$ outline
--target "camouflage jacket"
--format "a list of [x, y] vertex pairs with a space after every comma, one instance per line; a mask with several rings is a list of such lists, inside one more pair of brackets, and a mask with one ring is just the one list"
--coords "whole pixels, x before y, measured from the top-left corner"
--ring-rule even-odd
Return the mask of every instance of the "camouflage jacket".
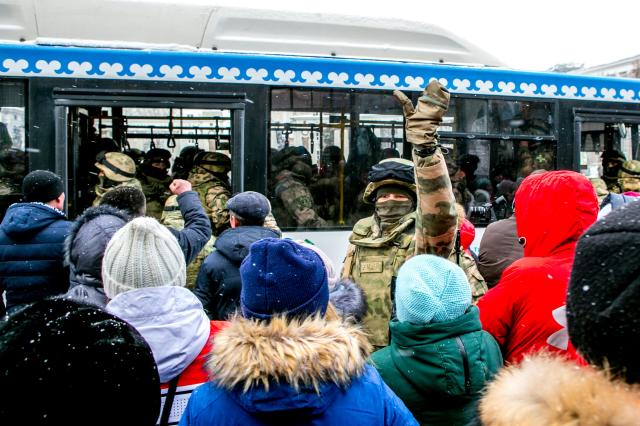
[[[179, 231], [184, 228], [184, 221], [178, 204], [176, 195], [171, 195], [166, 202], [162, 213], [160, 222], [164, 225]], [[213, 252], [216, 237], [212, 236], [211, 237], [204, 247], [199, 253], [194, 261], [187, 266], [187, 274], [186, 287], [190, 289], [195, 288], [196, 280], [202, 264], [207, 255]]]
[[197, 167], [192, 170], [189, 176], [189, 180], [193, 186], [193, 190], [197, 192], [204, 208], [211, 221], [213, 233], [215, 237], [229, 227], [229, 212], [227, 208], [227, 203], [231, 195], [230, 185], [203, 169]]
[[[114, 187], [105, 189], [99, 185], [95, 185], [95, 191], [96, 197], [92, 205], [94, 207], [99, 205], [102, 198], [106, 192], [107, 192]], [[138, 188], [142, 190], [141, 182], [134, 178], [130, 180], [122, 183], [116, 186], [133, 186]]]
[[[416, 166], [417, 198], [416, 212], [404, 216], [395, 227], [383, 234], [373, 216], [363, 219], [356, 224], [350, 237], [350, 244], [343, 267], [342, 276], [353, 280], [365, 290], [369, 309], [364, 321], [366, 327], [372, 336], [370, 340], [374, 346], [380, 347], [388, 345], [388, 324], [393, 315], [393, 297], [395, 281], [399, 269], [407, 258], [419, 254], [433, 254], [448, 258], [455, 262], [456, 258], [454, 247], [457, 224], [457, 214], [451, 184], [445, 162], [441, 152], [437, 150], [435, 154], [424, 158], [414, 155], [414, 162]], [[461, 257], [460, 265], [464, 270], [470, 282], [474, 301], [478, 300], [487, 290], [486, 283], [478, 271], [473, 258], [465, 253]]]
[[140, 179], [141, 186], [146, 199], [146, 214], [159, 220], [162, 216], [164, 205], [167, 199], [171, 194], [169, 190], [169, 186], [173, 179], [169, 176], [163, 179], [159, 179], [154, 177], [141, 174]]
[[273, 210], [280, 226], [297, 228], [298, 227], [322, 227], [327, 225], [324, 219], [321, 218], [314, 209], [314, 201], [308, 187], [294, 177], [292, 172], [285, 170], [280, 173], [276, 178], [277, 183], [274, 189], [275, 199]]

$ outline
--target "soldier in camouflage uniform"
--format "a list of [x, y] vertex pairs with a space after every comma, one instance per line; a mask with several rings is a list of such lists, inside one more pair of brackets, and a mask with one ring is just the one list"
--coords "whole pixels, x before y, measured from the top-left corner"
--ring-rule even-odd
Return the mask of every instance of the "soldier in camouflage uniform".
[[95, 191], [96, 197], [93, 203], [93, 207], [98, 206], [103, 195], [109, 190], [118, 186], [133, 186], [142, 189], [140, 182], [135, 178], [136, 174], [136, 167], [134, 161], [125, 154], [118, 152], [99, 153], [95, 166], [99, 169], [99, 182], [95, 187]]
[[615, 193], [622, 193], [619, 181], [619, 173], [622, 166], [626, 159], [626, 157], [620, 152], [614, 149], [605, 151], [601, 154], [603, 174], [602, 178], [606, 183], [608, 191]]
[[622, 165], [618, 173], [619, 179], [618, 179], [621, 192], [631, 191], [640, 193], [640, 161], [634, 160], [626, 160]]
[[168, 171], [170, 164], [171, 153], [168, 150], [155, 148], [148, 151], [145, 156], [143, 163], [138, 174], [147, 205], [147, 215], [155, 218], [159, 220], [162, 215], [164, 206], [167, 199], [171, 194], [169, 190], [169, 186], [173, 179], [169, 176]]
[[281, 226], [289, 228], [323, 227], [327, 225], [326, 221], [317, 214], [313, 198], [308, 186], [312, 176], [312, 169], [310, 156], [304, 147], [287, 147], [273, 156], [273, 163], [276, 170], [275, 183], [273, 191], [274, 198], [273, 209], [274, 214]]
[[[414, 145], [413, 163], [400, 159], [386, 159], [375, 166], [369, 176], [370, 182], [364, 195], [365, 202], [375, 203], [376, 213], [371, 217], [362, 219], [354, 227], [342, 272], [343, 278], [351, 278], [365, 290], [369, 307], [364, 323], [371, 335], [370, 342], [378, 348], [388, 345], [388, 324], [393, 315], [393, 296], [396, 276], [400, 267], [408, 257], [419, 254], [433, 254], [455, 260], [455, 239], [457, 227], [457, 215], [454, 197], [445, 160], [437, 144], [436, 130], [448, 106], [449, 94], [439, 83], [433, 82], [428, 85], [419, 101], [416, 109], [402, 92], [393, 92], [403, 105], [406, 121], [406, 136], [408, 141]], [[474, 264], [463, 258], [461, 265], [471, 282], [472, 294], [476, 300], [487, 291], [486, 285]]]
[[[178, 230], [182, 230], [184, 227], [184, 222], [177, 199], [177, 195], [171, 195], [166, 201], [160, 222], [166, 226]], [[214, 249], [215, 237], [212, 236], [197, 256], [194, 261], [187, 266], [187, 276], [186, 287], [190, 289], [195, 288], [196, 280], [203, 261]]]
[[231, 195], [231, 188], [227, 174], [231, 169], [231, 161], [229, 157], [224, 154], [216, 152], [208, 152], [202, 151], [195, 156], [193, 166], [189, 174], [188, 180], [191, 182], [194, 191], [198, 193], [201, 202], [206, 212], [210, 219], [212, 226], [213, 235], [217, 236], [222, 232], [229, 227], [229, 214], [226, 204]]

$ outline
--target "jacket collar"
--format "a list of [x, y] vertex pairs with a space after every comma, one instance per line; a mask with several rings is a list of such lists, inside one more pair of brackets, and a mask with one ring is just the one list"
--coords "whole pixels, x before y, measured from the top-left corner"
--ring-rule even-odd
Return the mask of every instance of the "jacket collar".
[[587, 367], [579, 367], [572, 362], [548, 355], [538, 355], [533, 358], [526, 358], [520, 365], [502, 370], [497, 377], [489, 386], [485, 395], [480, 404], [480, 414], [483, 426], [514, 425], [543, 425], [588, 424], [593, 426], [608, 425], [626, 426], [637, 425], [640, 417], [640, 388], [611, 379], [607, 373]]
[[285, 382], [297, 389], [304, 387], [313, 387], [318, 393], [322, 383], [331, 383], [341, 386], [347, 386], [353, 378], [360, 376], [363, 372], [371, 347], [363, 331], [357, 327], [338, 321], [330, 321], [317, 316], [300, 320], [276, 317], [268, 321], [259, 321], [235, 316], [229, 326], [216, 334], [207, 367], [216, 384], [228, 390], [240, 387], [245, 393], [254, 386], [260, 386], [268, 391], [270, 383]]
[[471, 306], [464, 314], [453, 320], [444, 322], [424, 324], [412, 324], [407, 322], [391, 321], [390, 326], [393, 347], [412, 347], [433, 344], [442, 340], [451, 338], [473, 332], [477, 332], [482, 330], [481, 323], [479, 317], [479, 311], [477, 307]]

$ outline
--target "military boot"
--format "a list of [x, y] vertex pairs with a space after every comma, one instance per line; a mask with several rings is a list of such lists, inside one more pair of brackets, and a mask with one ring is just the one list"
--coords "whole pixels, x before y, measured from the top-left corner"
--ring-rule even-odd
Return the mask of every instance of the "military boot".
[[394, 95], [402, 105], [404, 114], [406, 121], [406, 127], [405, 131], [407, 141], [416, 146], [417, 151], [424, 150], [430, 151], [423, 154], [429, 155], [434, 152], [437, 140], [436, 131], [448, 107], [450, 96], [449, 91], [437, 81], [433, 80], [426, 87], [415, 108], [409, 99], [405, 94], [398, 90], [394, 91]]

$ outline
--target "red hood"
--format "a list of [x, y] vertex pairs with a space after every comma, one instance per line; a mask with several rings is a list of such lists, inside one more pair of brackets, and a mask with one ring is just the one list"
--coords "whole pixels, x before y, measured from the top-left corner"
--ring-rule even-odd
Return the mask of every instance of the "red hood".
[[587, 178], [580, 174], [572, 171], [553, 171], [527, 177], [518, 188], [515, 198], [515, 210], [518, 235], [525, 238], [524, 257], [546, 257], [557, 251], [567, 244], [575, 243], [581, 234], [596, 221], [598, 210], [598, 201], [593, 187]]

